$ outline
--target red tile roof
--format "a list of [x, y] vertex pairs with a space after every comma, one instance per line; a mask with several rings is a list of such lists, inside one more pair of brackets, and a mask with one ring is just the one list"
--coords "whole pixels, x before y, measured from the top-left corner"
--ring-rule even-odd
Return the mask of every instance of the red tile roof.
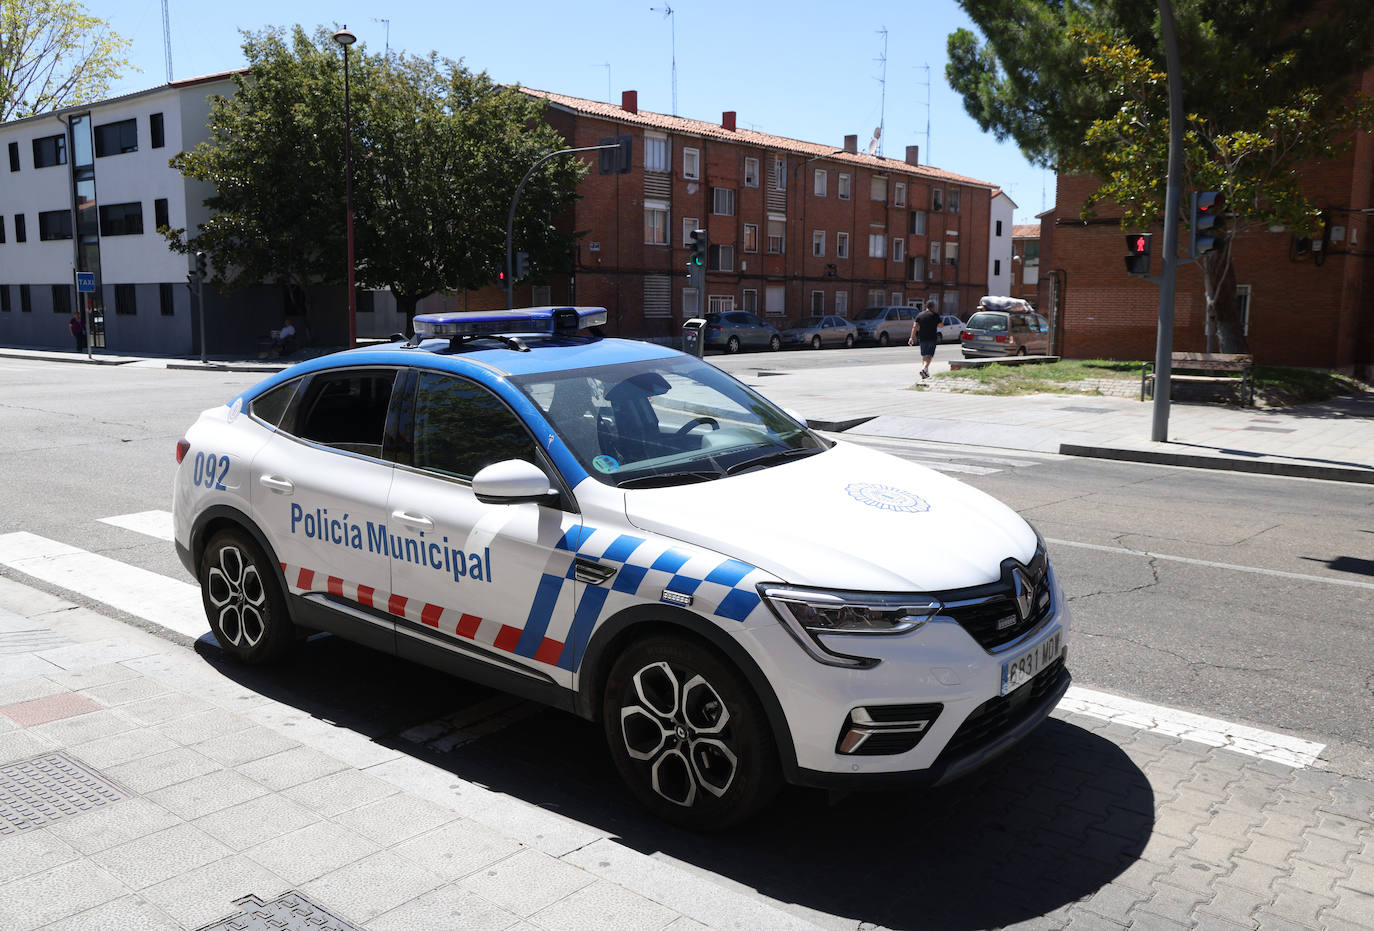
[[888, 172], [897, 172], [929, 180], [958, 183], [995, 190], [998, 185], [929, 166], [913, 166], [900, 159], [878, 157], [862, 153], [848, 153], [831, 146], [763, 133], [747, 129], [727, 130], [719, 124], [642, 110], [632, 113], [617, 105], [525, 87], [517, 87], [524, 93], [548, 100], [553, 106], [576, 113], [620, 123], [716, 139], [798, 154], [823, 157], [831, 160]]
[[1012, 239], [1039, 239], [1041, 235], [1041, 226], [1038, 222], [1034, 224], [1017, 224], [1012, 227]]

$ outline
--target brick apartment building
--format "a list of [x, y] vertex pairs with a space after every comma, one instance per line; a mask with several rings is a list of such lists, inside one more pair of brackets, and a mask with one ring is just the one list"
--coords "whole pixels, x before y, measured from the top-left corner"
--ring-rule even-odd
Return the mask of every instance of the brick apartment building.
[[[1298, 238], [1290, 231], [1247, 230], [1234, 240], [1232, 258], [1250, 350], [1258, 363], [1329, 368], [1368, 378], [1374, 375], [1374, 230], [1374, 137], [1362, 133], [1344, 156], [1304, 167], [1304, 186], [1326, 217], [1326, 235], [1314, 241]], [[1155, 353], [1159, 295], [1158, 285], [1126, 274], [1123, 258], [1126, 253], [1119, 213], [1110, 205], [1099, 205], [1097, 219], [1082, 221], [1080, 207], [1098, 183], [1088, 176], [1059, 176], [1054, 208], [1041, 215], [1039, 306], [1052, 320], [1054, 351], [1071, 358], [1153, 359]], [[1202, 351], [1205, 347], [1205, 300], [1201, 271], [1190, 263], [1177, 268], [1174, 343], [1175, 351]], [[1162, 231], [1156, 228], [1153, 274], [1160, 274]], [[1373, 70], [1365, 76], [1365, 92], [1374, 90]], [[1179, 230], [1186, 251], [1186, 228]]]
[[719, 124], [639, 110], [636, 91], [625, 91], [620, 106], [527, 88], [525, 92], [549, 101], [546, 119], [573, 146], [593, 146], [628, 134], [633, 140], [629, 173], [601, 173], [595, 166], [582, 183], [573, 215], [562, 221], [582, 232], [571, 280], [547, 282], [535, 297], [608, 307], [614, 334], [655, 339], [674, 339], [697, 304], [685, 275], [691, 229], [706, 228], [710, 244], [704, 311], [745, 308], [777, 323], [815, 313], [849, 314], [872, 304], [905, 304], [933, 296], [945, 312], [967, 315], [988, 287], [990, 197], [997, 186], [918, 163], [916, 147], [908, 147], [904, 161], [858, 152], [857, 136], [847, 136], [841, 148], [740, 129], [734, 112], [724, 112]]
[[1023, 299], [1038, 307], [1039, 303], [1040, 224], [1016, 224], [1011, 229], [1011, 263], [1012, 267], [1011, 286], [1008, 292], [1009, 296]]

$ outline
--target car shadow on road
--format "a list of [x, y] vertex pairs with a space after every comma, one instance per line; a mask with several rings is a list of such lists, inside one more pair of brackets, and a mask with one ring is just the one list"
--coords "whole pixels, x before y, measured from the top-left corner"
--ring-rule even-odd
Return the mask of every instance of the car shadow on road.
[[205, 640], [196, 649], [210, 666], [248, 688], [492, 789], [595, 827], [628, 847], [650, 855], [663, 855], [803, 910], [893, 929], [972, 929], [1007, 925], [1041, 916], [1095, 893], [1138, 859], [1153, 831], [1155, 800], [1148, 778], [1116, 744], [1067, 721], [1051, 718], [1005, 756], [951, 786], [832, 796], [818, 790], [789, 788], [759, 816], [725, 833], [704, 835], [674, 828], [645, 813], [632, 801], [611, 764], [599, 726], [550, 708], [455, 750], [439, 752], [400, 736], [411, 728], [491, 698], [496, 692], [332, 637], [306, 642], [285, 665], [262, 668], [238, 666]]

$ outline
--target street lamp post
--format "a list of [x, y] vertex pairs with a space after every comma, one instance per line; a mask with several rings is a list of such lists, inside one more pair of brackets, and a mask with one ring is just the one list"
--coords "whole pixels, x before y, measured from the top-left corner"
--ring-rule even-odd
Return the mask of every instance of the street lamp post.
[[356, 42], [356, 36], [345, 26], [333, 34], [333, 38], [343, 49], [345, 104], [345, 154], [346, 220], [348, 339], [349, 348], [356, 347], [356, 304], [352, 189], [351, 132], [351, 110], [349, 76], [349, 47]]

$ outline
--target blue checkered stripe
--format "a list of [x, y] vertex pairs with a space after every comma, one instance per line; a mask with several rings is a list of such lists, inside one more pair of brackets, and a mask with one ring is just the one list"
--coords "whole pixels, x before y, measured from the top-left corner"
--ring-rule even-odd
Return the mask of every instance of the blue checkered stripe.
[[[619, 570], [607, 585], [583, 585], [557, 666], [570, 670], [577, 669], [594, 628], [601, 619], [627, 607], [649, 601], [661, 601], [664, 590], [691, 597], [693, 611], [730, 621], [743, 622], [762, 602], [754, 586], [764, 574], [748, 563], [663, 540], [612, 530], [578, 527], [568, 531], [556, 549]], [[572, 557], [550, 566], [541, 580], [516, 654], [532, 655], [549, 631], [549, 622], [560, 596], [575, 576]]]

